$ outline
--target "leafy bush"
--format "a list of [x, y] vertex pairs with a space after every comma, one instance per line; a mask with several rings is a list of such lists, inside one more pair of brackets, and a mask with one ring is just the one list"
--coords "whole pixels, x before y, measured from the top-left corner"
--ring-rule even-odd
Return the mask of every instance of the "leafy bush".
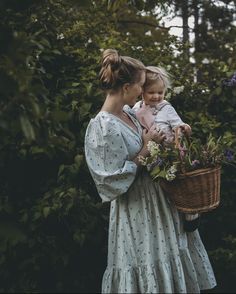
[[[208, 69], [196, 64], [206, 76], [206, 83], [193, 83], [194, 67], [186, 61], [181, 42], [169, 35], [167, 30], [157, 29], [158, 21], [153, 13], [154, 1], [148, 1], [142, 6], [148, 13], [145, 17], [131, 1], [117, 1], [115, 6], [107, 7], [107, 1], [60, 0], [22, 1], [13, 0], [0, 2], [0, 39], [1, 43], [0, 52], [0, 127], [1, 131], [0, 148], [0, 210], [1, 214], [0, 223], [0, 292], [99, 292], [102, 274], [106, 264], [107, 229], [109, 205], [102, 205], [85, 163], [83, 146], [85, 130], [89, 120], [102, 107], [103, 95], [98, 89], [97, 75], [102, 48], [117, 48], [123, 54], [139, 58], [147, 64], [168, 66], [174, 77], [174, 87], [185, 85], [182, 93], [173, 93], [170, 100], [186, 121], [191, 125], [196, 136], [203, 138], [210, 130], [219, 135], [227, 133], [229, 137], [235, 132], [234, 113], [235, 94], [232, 88], [224, 89], [220, 80], [224, 78], [226, 72], [234, 68], [233, 54], [230, 62], [221, 63], [216, 59], [211, 65], [211, 75], [207, 76]], [[213, 261], [216, 266], [220, 280], [225, 281], [232, 264], [225, 264], [224, 271], [219, 270], [226, 255], [222, 253], [220, 262], [216, 251], [221, 245], [221, 238], [233, 234], [235, 226], [233, 172], [228, 168], [224, 170], [222, 206], [212, 217], [205, 218], [206, 226], [202, 228], [207, 248], [211, 249]], [[236, 250], [232, 244], [226, 243], [223, 248], [233, 254]], [[215, 240], [213, 248], [210, 240]], [[220, 288], [228, 289], [226, 284]], [[144, 34], [150, 30], [152, 34]], [[147, 24], [150, 19], [152, 26]], [[181, 53], [176, 56], [176, 50]]]

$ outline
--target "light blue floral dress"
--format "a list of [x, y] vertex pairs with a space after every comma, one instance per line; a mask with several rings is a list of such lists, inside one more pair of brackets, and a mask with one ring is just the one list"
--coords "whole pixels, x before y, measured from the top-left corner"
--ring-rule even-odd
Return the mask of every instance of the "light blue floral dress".
[[187, 233], [183, 232], [182, 216], [164, 194], [159, 184], [154, 182], [144, 170], [138, 170], [136, 165], [131, 159], [137, 155], [142, 146], [142, 129], [129, 108], [123, 108], [137, 126], [138, 132], [117, 117], [105, 111], [99, 112], [95, 118], [91, 120], [87, 128], [85, 139], [85, 152], [87, 163], [99, 193], [103, 202], [111, 201], [109, 229], [108, 252], [108, 263], [102, 280], [102, 293], [198, 293], [203, 289], [213, 288], [216, 284], [214, 274], [205, 249], [201, 241], [198, 231]]

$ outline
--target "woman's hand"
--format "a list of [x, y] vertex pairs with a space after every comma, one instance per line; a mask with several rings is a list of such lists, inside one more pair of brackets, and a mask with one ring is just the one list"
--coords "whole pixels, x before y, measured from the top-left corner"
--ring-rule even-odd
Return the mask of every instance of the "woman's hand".
[[155, 124], [147, 131], [148, 130], [143, 130], [143, 138], [144, 146], [146, 146], [148, 142], [152, 140], [156, 142], [157, 143], [161, 143], [165, 138], [165, 136], [163, 132], [159, 130], [159, 129]]
[[148, 142], [152, 140], [158, 143], [161, 143], [165, 138], [165, 134], [164, 136], [163, 132], [159, 131], [158, 127], [154, 126], [153, 126], [148, 130], [144, 129], [142, 135], [143, 142], [143, 146], [139, 153], [137, 155], [133, 160], [137, 165], [141, 165], [140, 161], [139, 160], [139, 156], [145, 157], [149, 155], [149, 150], [148, 152], [147, 146]]

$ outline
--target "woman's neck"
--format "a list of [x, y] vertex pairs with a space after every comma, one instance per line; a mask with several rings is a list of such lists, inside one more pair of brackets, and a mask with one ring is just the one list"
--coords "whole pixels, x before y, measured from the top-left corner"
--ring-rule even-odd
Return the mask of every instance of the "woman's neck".
[[123, 98], [121, 94], [108, 94], [104, 103], [101, 109], [102, 111], [106, 111], [113, 114], [118, 115], [122, 113], [124, 104], [123, 102]]

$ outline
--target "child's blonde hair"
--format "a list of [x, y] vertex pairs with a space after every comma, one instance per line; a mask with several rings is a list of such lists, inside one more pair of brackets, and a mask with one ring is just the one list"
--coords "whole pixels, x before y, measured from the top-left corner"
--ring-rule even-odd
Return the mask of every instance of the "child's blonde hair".
[[171, 82], [169, 73], [163, 68], [162, 67], [148, 66], [146, 68], [146, 80], [144, 86], [144, 90], [148, 87], [154, 83], [159, 80], [163, 81], [164, 86], [166, 90], [171, 87]]

